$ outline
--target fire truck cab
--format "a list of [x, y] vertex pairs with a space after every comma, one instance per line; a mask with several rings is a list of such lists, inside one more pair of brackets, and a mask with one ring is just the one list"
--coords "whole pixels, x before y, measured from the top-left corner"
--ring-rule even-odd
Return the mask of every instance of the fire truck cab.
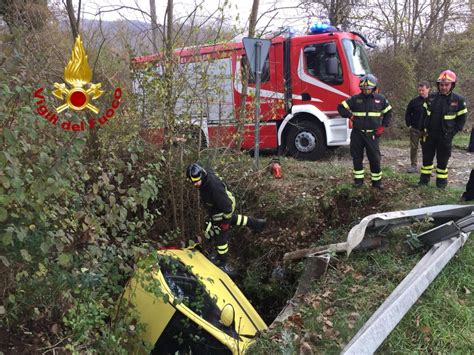
[[[341, 101], [358, 92], [360, 77], [370, 72], [363, 38], [359, 34], [339, 31], [330, 26], [321, 30], [316, 29], [310, 34], [299, 36], [278, 36], [272, 39], [268, 56], [261, 74], [260, 105], [260, 149], [277, 149], [280, 154], [287, 153], [299, 159], [316, 160], [322, 156], [327, 148], [348, 145], [350, 141], [350, 131], [346, 119], [339, 116], [337, 106]], [[191, 90], [184, 89], [176, 104], [176, 112], [191, 112], [190, 119], [202, 132], [208, 146], [223, 146], [234, 145], [239, 141], [241, 149], [252, 149], [254, 145], [254, 107], [255, 79], [250, 72], [247, 93], [245, 118], [238, 120], [238, 113], [242, 97], [242, 72], [250, 70], [242, 42], [187, 48], [176, 51], [180, 61], [181, 72], [186, 73]], [[159, 55], [133, 58], [133, 65], [140, 68], [147, 62], [159, 67]], [[135, 94], [145, 94], [139, 82], [134, 82]], [[195, 76], [201, 71], [205, 64], [206, 82]], [[235, 139], [237, 132], [243, 132], [241, 139]], [[204, 94], [195, 94], [198, 87]]]

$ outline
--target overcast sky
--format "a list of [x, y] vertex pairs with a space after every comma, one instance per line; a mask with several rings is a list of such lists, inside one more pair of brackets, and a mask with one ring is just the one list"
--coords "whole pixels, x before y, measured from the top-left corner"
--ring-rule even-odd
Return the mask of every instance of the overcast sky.
[[[270, 13], [257, 24], [259, 28], [266, 27], [270, 21], [270, 29], [274, 29], [284, 26], [292, 26], [303, 31], [306, 30], [308, 22], [315, 22], [319, 19], [307, 19], [301, 10], [291, 9], [280, 9], [277, 14], [275, 11]], [[103, 0], [99, 1], [95, 0], [82, 0], [84, 14], [86, 18], [93, 18], [98, 13], [99, 9], [107, 11], [123, 6], [131, 8], [140, 8], [149, 14], [149, 1], [123, 0]], [[230, 8], [226, 7], [225, 15], [228, 16], [230, 24], [240, 27], [238, 28], [246, 27], [248, 18], [251, 10], [253, 0], [229, 0]], [[213, 13], [219, 6], [223, 4], [223, 0], [175, 0], [175, 19], [181, 15], [185, 15], [195, 8], [195, 4], [202, 4], [202, 16]], [[117, 20], [125, 17], [129, 20], [137, 20], [149, 22], [149, 18], [138, 11], [134, 11], [130, 9], [123, 9], [119, 11], [105, 12], [101, 15], [103, 20]], [[269, 10], [273, 7], [291, 7], [298, 3], [298, 0], [261, 0], [259, 14]], [[158, 22], [161, 23], [164, 16], [166, 5], [166, 1], [162, 0], [156, 0]], [[77, 7], [78, 0], [75, 1]]]

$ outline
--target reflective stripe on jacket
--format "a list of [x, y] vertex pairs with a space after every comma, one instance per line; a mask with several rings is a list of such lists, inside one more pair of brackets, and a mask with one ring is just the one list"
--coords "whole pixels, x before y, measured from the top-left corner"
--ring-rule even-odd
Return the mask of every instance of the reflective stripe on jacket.
[[[467, 109], [465, 101], [463, 97], [454, 93], [451, 93], [446, 96], [441, 94], [439, 92], [429, 96], [427, 101], [423, 105], [425, 110], [423, 119], [420, 128], [430, 130], [430, 127], [433, 127], [433, 121], [439, 120], [441, 129], [445, 133], [455, 133], [462, 130], [466, 121], [467, 113]], [[441, 105], [440, 109], [435, 112], [432, 109], [437, 105]]]
[[345, 100], [338, 105], [338, 112], [344, 117], [350, 118], [349, 117], [354, 116], [353, 127], [354, 129], [363, 130], [374, 130], [382, 125], [386, 127], [389, 125], [392, 114], [392, 108], [385, 97], [380, 94], [375, 94], [365, 95], [360, 93]]

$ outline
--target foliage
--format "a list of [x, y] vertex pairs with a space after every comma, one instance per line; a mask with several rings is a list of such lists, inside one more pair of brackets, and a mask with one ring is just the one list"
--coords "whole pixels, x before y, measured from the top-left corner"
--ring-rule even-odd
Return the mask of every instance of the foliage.
[[1, 252], [3, 265], [10, 268], [9, 284], [3, 286], [7, 297], [5, 301], [6, 313], [0, 321], [11, 329], [31, 319], [48, 327], [64, 320], [64, 333], [70, 335], [69, 349], [77, 351], [82, 348], [108, 349], [113, 342], [118, 350], [124, 345], [123, 339], [117, 336], [115, 325], [123, 332], [124, 322], [105, 327], [115, 310], [115, 301], [122, 291], [121, 285], [132, 270], [133, 259], [150, 249], [144, 238], [159, 214], [156, 204], [161, 187], [157, 179], [161, 166], [159, 159], [150, 160], [139, 143], [132, 144], [121, 152], [111, 151], [99, 161], [86, 161], [88, 154], [85, 134], [80, 132], [76, 134], [59, 130], [31, 110], [32, 88], [20, 85], [15, 77], [10, 85], [3, 85], [0, 103], [1, 127], [0, 182]]
[[[389, 130], [387, 132], [390, 138], [400, 137], [402, 130], [405, 126], [405, 110], [408, 103], [412, 98], [416, 96], [417, 80], [414, 68], [416, 62], [411, 58], [404, 55], [399, 55], [393, 56], [389, 54], [388, 50], [375, 53], [371, 58], [371, 69], [380, 80], [380, 87], [381, 93], [385, 95], [388, 99], [393, 108], [393, 115]], [[397, 73], [395, 79], [393, 73]]]

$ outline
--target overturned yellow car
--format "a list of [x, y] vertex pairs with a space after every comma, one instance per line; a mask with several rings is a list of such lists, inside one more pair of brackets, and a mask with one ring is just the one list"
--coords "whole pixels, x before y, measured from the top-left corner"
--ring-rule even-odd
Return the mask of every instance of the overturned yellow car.
[[152, 354], [170, 354], [181, 353], [204, 354], [241, 354], [247, 349], [259, 332], [268, 328], [260, 316], [229, 276], [211, 262], [199, 251], [192, 249], [164, 249], [157, 251], [157, 254], [141, 262], [140, 268], [127, 284], [124, 298], [133, 306], [138, 321], [146, 327], [141, 334], [141, 340], [150, 345]]

